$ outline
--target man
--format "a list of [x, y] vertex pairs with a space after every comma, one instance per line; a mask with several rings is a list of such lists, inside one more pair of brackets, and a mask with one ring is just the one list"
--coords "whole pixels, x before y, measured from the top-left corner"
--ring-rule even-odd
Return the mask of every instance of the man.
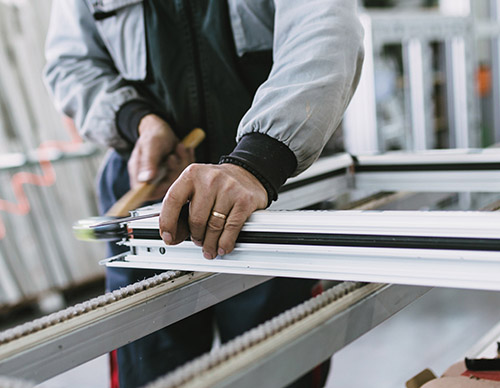
[[[277, 196], [278, 190], [288, 177], [302, 172], [315, 160], [338, 125], [358, 81], [362, 57], [362, 33], [352, 0], [174, 0], [55, 0], [47, 43], [46, 81], [60, 109], [73, 119], [85, 138], [112, 148], [101, 175], [99, 187], [101, 210], [105, 211], [132, 186], [165, 174], [151, 200], [164, 197], [160, 219], [160, 231], [166, 244], [176, 244], [189, 236], [207, 260], [231, 252], [242, 225], [254, 210], [266, 208]], [[120, 387], [141, 385], [209, 349], [212, 342], [212, 318], [217, 324], [223, 342], [309, 297], [311, 280], [275, 279], [122, 349], [118, 353]], [[108, 287], [113, 289], [150, 275], [149, 271], [114, 270], [108, 272]], [[195, 127], [202, 127], [208, 136], [195, 155], [179, 145], [179, 140]], [[179, 210], [189, 200], [189, 217], [185, 223], [178, 223]], [[293, 386], [312, 386], [310, 376], [305, 376]]]

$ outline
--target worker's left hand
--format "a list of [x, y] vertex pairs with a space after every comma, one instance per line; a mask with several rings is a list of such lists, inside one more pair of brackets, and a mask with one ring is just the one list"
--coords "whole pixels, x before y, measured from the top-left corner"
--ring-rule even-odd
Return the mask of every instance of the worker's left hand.
[[169, 187], [181, 173], [185, 167], [194, 162], [194, 150], [185, 148], [178, 140], [170, 125], [161, 118], [153, 114], [149, 114], [141, 119], [138, 130], [140, 135], [134, 147], [128, 163], [131, 189], [144, 182], [155, 183], [155, 189], [146, 200], [155, 200], [163, 198]]
[[[160, 233], [163, 240], [168, 245], [177, 244], [185, 240], [190, 234], [192, 240], [196, 245], [203, 246], [203, 254], [205, 258], [212, 259], [219, 255], [230, 253], [234, 248], [236, 239], [241, 229], [248, 218], [255, 210], [264, 209], [267, 205], [267, 193], [263, 186], [255, 176], [243, 168], [236, 165], [228, 164], [215, 165], [209, 164], [191, 164], [172, 185], [168, 191], [163, 201], [160, 217]], [[179, 219], [182, 206], [189, 201], [189, 212], [188, 219]]]

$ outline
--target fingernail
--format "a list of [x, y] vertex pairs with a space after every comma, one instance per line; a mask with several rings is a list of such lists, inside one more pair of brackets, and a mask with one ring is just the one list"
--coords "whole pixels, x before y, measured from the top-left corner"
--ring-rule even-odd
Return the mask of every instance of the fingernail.
[[202, 246], [202, 242], [199, 240], [198, 240], [191, 238], [192, 242], [197, 246], [200, 247]]
[[204, 258], [209, 260], [213, 259], [213, 257], [210, 253], [206, 252], [203, 252], [203, 254]]
[[146, 170], [140, 172], [137, 177], [138, 181], [142, 182], [149, 181], [152, 177], [153, 174], [151, 170]]
[[173, 241], [172, 236], [169, 232], [163, 232], [162, 237], [163, 241], [168, 244], [169, 244]]
[[225, 253], [224, 249], [220, 248], [218, 250], [218, 255], [221, 256], [225, 255]]

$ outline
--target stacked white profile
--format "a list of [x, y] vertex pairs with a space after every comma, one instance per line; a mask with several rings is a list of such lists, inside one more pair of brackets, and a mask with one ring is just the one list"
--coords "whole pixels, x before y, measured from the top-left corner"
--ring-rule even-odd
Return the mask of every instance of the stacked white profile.
[[[96, 263], [104, 254], [103, 245], [85, 244], [78, 241], [72, 236], [72, 225], [79, 219], [97, 214], [94, 192], [94, 183], [99, 161], [101, 157], [97, 150], [87, 145], [80, 147], [74, 145], [64, 153], [52, 152], [53, 165], [56, 173], [56, 183], [45, 188], [28, 184], [23, 185], [31, 207], [30, 212], [22, 215], [0, 210], [0, 217], [5, 227], [5, 235], [0, 241], [0, 307], [18, 303], [37, 296], [48, 290], [64, 288], [102, 275], [102, 270]], [[44, 64], [44, 42], [49, 19], [51, 2], [47, 0], [29, 0], [23, 1], [0, 1], [0, 106], [0, 199], [16, 205], [18, 201], [12, 187], [12, 179], [17, 173], [25, 172], [43, 175], [37, 160], [36, 150], [42, 142], [52, 141], [71, 143], [72, 137], [62, 123], [62, 117], [55, 109], [42, 81], [42, 72]]]

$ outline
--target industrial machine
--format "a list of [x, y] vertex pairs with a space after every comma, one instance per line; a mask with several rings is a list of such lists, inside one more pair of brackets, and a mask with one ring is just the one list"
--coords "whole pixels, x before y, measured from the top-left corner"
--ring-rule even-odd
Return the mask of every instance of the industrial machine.
[[[490, 211], [375, 211], [389, 203], [411, 197], [410, 202], [419, 202], [408, 192], [385, 192], [387, 186], [392, 190], [435, 191], [434, 197], [427, 197], [427, 208], [436, 209], [452, 196], [470, 196], [470, 191], [481, 191], [480, 199], [468, 200], [477, 208], [493, 210], [498, 206], [500, 159], [492, 150], [454, 150], [450, 151], [428, 151], [417, 154], [398, 153], [355, 157], [345, 154], [321, 160], [307, 172], [287, 182], [273, 210], [257, 212], [244, 227], [235, 252], [211, 261], [199, 258], [199, 248], [188, 242], [169, 248], [157, 237], [157, 224], [153, 217], [145, 217], [158, 210], [150, 207], [138, 209], [128, 221], [116, 221], [127, 231], [121, 243], [130, 246], [130, 253], [106, 261], [105, 265], [114, 266], [170, 269], [160, 275], [0, 333], [0, 375], [39, 382], [184, 318], [276, 276], [304, 277], [335, 280], [325, 292], [182, 367], [151, 386], [165, 387], [228, 386], [249, 387], [257, 384], [269, 387], [284, 386], [428, 291], [431, 285], [500, 290], [500, 282], [495, 275], [500, 268], [499, 247], [499, 215]], [[281, 207], [293, 208], [294, 204], [323, 203], [328, 200], [337, 210], [283, 211]]]

